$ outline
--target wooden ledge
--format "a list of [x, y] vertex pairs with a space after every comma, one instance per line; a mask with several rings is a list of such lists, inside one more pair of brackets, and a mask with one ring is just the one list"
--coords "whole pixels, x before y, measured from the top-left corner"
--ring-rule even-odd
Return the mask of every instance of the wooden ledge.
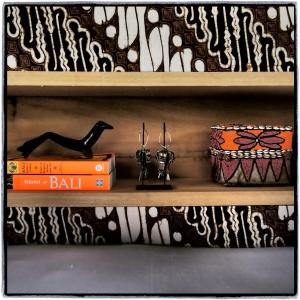
[[290, 72], [204, 72], [200, 73], [194, 72], [106, 72], [54, 72], [32, 71], [7, 71], [7, 94], [10, 96], [113, 96], [164, 95], [175, 96], [188, 95], [196, 95], [206, 93], [215, 93], [234, 92], [238, 91], [245, 92], [269, 92], [293, 93], [294, 87], [294, 73]]
[[7, 203], [9, 207], [86, 207], [109, 206], [210, 206], [253, 205], [294, 205], [294, 189], [292, 186], [256, 187], [226, 187], [222, 185], [210, 182], [202, 182], [198, 179], [176, 179], [173, 181], [174, 189], [170, 191], [136, 191], [135, 187], [137, 183], [136, 179], [119, 179], [111, 191], [107, 192], [64, 192], [58, 191], [36, 192], [17, 192], [9, 191], [7, 197]]

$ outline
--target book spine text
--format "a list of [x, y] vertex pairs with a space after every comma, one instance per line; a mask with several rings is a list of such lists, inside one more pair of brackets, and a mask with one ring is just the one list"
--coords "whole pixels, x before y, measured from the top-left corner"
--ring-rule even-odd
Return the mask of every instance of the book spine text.
[[110, 190], [112, 186], [114, 178], [114, 174], [112, 173], [109, 175], [20, 175], [16, 174], [12, 175], [8, 175], [8, 179], [7, 184], [8, 189], [15, 190], [23, 191], [28, 190], [47, 190], [52, 191], [56, 190], [61, 191], [82, 191], [86, 190], [101, 191]]

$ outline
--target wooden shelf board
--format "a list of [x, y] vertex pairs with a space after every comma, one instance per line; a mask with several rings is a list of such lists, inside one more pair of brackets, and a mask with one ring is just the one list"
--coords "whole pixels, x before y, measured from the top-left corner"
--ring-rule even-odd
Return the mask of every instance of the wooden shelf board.
[[294, 73], [290, 72], [206, 72], [199, 73], [195, 72], [105, 72], [67, 72], [19, 71], [7, 71], [7, 95], [12, 96], [105, 96], [156, 95], [167, 95], [171, 96], [176, 95], [194, 95], [207, 92], [222, 93], [225, 91], [264, 92], [284, 92], [293, 93], [294, 87]]
[[176, 179], [173, 181], [174, 189], [170, 191], [136, 191], [135, 187], [137, 183], [135, 179], [119, 179], [111, 191], [107, 192], [64, 192], [60, 191], [34, 192], [29, 192], [9, 191], [7, 194], [7, 203], [8, 207], [34, 207], [38, 206], [45, 207], [86, 207], [109, 206], [218, 206], [241, 205], [294, 205], [294, 188], [290, 186], [286, 186], [280, 187], [276, 186], [270, 187], [226, 187], [222, 185], [211, 182], [202, 182], [198, 179]]

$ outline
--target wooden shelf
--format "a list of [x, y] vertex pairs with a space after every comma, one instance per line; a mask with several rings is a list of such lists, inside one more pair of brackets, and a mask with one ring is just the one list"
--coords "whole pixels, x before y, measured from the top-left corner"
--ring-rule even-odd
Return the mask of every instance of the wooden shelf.
[[86, 207], [109, 206], [214, 206], [245, 205], [294, 205], [294, 188], [290, 186], [280, 187], [276, 186], [272, 187], [228, 187], [210, 182], [202, 182], [197, 179], [174, 179], [174, 189], [170, 191], [135, 191], [136, 179], [129, 180], [118, 180], [114, 188], [109, 192], [62, 192], [58, 191], [40, 192], [17, 192], [9, 191], [7, 194], [7, 203], [8, 207], [33, 207], [37, 206], [46, 207]]
[[194, 95], [213, 92], [214, 94], [228, 92], [234, 92], [238, 91], [250, 93], [256, 92], [277, 93], [293, 93], [294, 89], [294, 73], [290, 72], [206, 72], [199, 73], [193, 72], [188, 73], [154, 72], [111, 72], [107, 73], [99, 72], [73, 72], [7, 71], [7, 94], [10, 96], [116, 96], [120, 95], [124, 96], [157, 95], [178, 96], [185, 95]]
[[[177, 141], [173, 148], [176, 153], [184, 153], [184, 157], [177, 160], [171, 173], [177, 176], [189, 176], [195, 179], [174, 179], [174, 191], [135, 191], [136, 180], [119, 180], [111, 192], [7, 192], [7, 203], [9, 207], [19, 206], [28, 207], [38, 206], [47, 207], [86, 207], [109, 206], [197, 206], [240, 205], [294, 205], [294, 187], [227, 187], [207, 181], [202, 182], [197, 178], [207, 178], [210, 171], [209, 161], [203, 153], [207, 151], [208, 129], [215, 122], [233, 122], [242, 118], [247, 123], [254, 122], [261, 123], [263, 119], [270, 124], [277, 122], [290, 124], [293, 117], [293, 101], [282, 101], [282, 94], [292, 96], [294, 92], [294, 72], [245, 72], [241, 73], [223, 72], [184, 73], [150, 72], [117, 72], [113, 73], [93, 72], [38, 72], [8, 71], [7, 76], [7, 96], [27, 97], [18, 102], [17, 108], [10, 104], [8, 146], [9, 154], [13, 155], [17, 145], [21, 145], [27, 134], [34, 136], [40, 134], [41, 126], [33, 126], [40, 123], [40, 115], [44, 116], [42, 125], [46, 128], [54, 128], [58, 119], [63, 134], [67, 135], [71, 123], [73, 132], [84, 135], [82, 124], [92, 120], [104, 119], [110, 116], [110, 122], [115, 126], [114, 135], [105, 135], [102, 140], [101, 151], [121, 153], [126, 157], [119, 160], [118, 170], [134, 173], [132, 169], [132, 158], [128, 158], [136, 150], [136, 129], [140, 124], [141, 112], [148, 103], [148, 96], [158, 96], [152, 99], [151, 108], [143, 117], [151, 126], [151, 133], [155, 136], [159, 136], [161, 120], [166, 119], [172, 131], [172, 140]], [[107, 101], [103, 98], [96, 102], [92, 99], [85, 99], [89, 96], [118, 96]], [[47, 101], [41, 101], [33, 96], [57, 97]], [[206, 94], [210, 97], [195, 98], [184, 101], [186, 97]], [[240, 104], [240, 96], [236, 93], [245, 93], [245, 103]], [[65, 101], [60, 96], [75, 96], [71, 102]], [[81, 121], [76, 125], [73, 120], [80, 115]], [[16, 108], [18, 118], [13, 118]], [[217, 104], [218, 114], [213, 113]], [[130, 97], [125, 102], [127, 96], [138, 96], [139, 98]], [[105, 145], [109, 145], [111, 149], [104, 149]], [[198, 153], [196, 157], [191, 157], [192, 153]], [[183, 174], [183, 170], [189, 170], [187, 174]], [[115, 113], [110, 113], [113, 106]], [[119, 137], [117, 144], [115, 136]]]

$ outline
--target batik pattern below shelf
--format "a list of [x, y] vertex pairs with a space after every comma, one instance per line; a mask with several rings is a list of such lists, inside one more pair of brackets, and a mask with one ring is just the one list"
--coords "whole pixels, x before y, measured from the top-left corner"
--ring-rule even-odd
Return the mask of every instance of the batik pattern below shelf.
[[8, 70], [59, 71], [160, 71], [194, 72], [245, 71], [250, 68], [254, 71], [294, 71], [294, 6], [263, 5], [247, 6], [230, 5], [180, 6], [81, 6], [77, 5], [57, 6], [10, 6], [6, 7], [7, 61]]
[[294, 206], [223, 206], [213, 207], [132, 207], [128, 208], [122, 207], [53, 208], [49, 207], [21, 208], [7, 208], [8, 219], [7, 226], [7, 240], [9, 244], [115, 244], [124, 243], [151, 244], [180, 246], [237, 248], [238, 247], [264, 247], [295, 246], [294, 219]]

